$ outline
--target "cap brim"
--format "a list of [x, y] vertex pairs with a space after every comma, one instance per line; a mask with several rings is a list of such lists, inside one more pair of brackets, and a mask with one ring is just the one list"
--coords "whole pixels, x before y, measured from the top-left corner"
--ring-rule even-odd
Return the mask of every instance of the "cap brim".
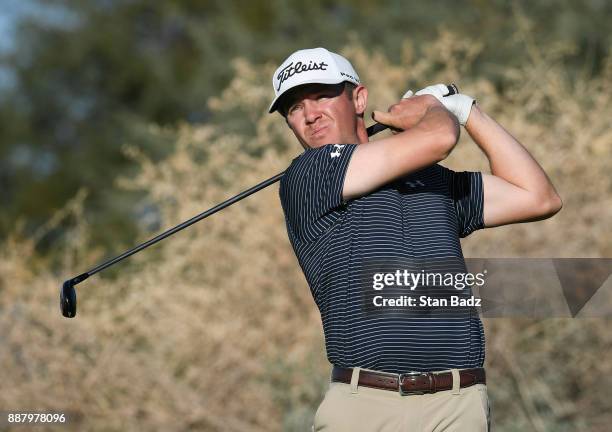
[[343, 78], [341, 79], [326, 79], [328, 80], [318, 79], [310, 80], [302, 82], [299, 84], [291, 87], [285, 90], [274, 99], [269, 108], [269, 113], [272, 113], [278, 109], [278, 103], [284, 94], [285, 95], [288, 91], [304, 85], [311, 84], [338, 84], [345, 81], [354, 82], [348, 79]]

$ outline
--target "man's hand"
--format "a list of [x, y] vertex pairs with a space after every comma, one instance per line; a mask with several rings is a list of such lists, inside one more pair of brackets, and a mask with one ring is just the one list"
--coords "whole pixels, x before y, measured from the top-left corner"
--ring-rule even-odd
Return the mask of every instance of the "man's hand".
[[410, 129], [420, 122], [426, 113], [428, 109], [439, 104], [436, 98], [429, 94], [413, 96], [410, 90], [399, 103], [394, 104], [389, 107], [388, 112], [384, 112], [375, 110], [372, 114], [373, 120], [377, 122], [388, 126], [396, 132]]
[[432, 95], [438, 100], [451, 112], [456, 116], [461, 125], [465, 126], [468, 120], [472, 107], [475, 102], [474, 98], [463, 94], [448, 95], [448, 87], [444, 84], [437, 84], [435, 85], [429, 86], [416, 92], [416, 96], [425, 95]]

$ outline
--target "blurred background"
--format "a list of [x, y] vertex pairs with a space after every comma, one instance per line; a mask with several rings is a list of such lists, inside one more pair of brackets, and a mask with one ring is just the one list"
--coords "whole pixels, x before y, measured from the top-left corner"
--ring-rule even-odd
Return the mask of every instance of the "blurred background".
[[[323, 46], [348, 56], [370, 91], [369, 108], [385, 109], [407, 90], [441, 82], [454, 82], [513, 133], [543, 165], [564, 200], [563, 211], [550, 220], [480, 231], [463, 240], [466, 257], [612, 257], [612, 132], [609, 126], [612, 115], [612, 3], [601, 0], [563, 1], [428, 1], [284, 1], [0, 0], [0, 411], [71, 412], [74, 430], [255, 431], [307, 431], [330, 377], [319, 316], [288, 241], [276, 185], [91, 278], [78, 287], [79, 311], [75, 320], [62, 319], [58, 306], [59, 284], [284, 169], [301, 150], [280, 116], [266, 114], [272, 97], [271, 73], [295, 49]], [[612, 372], [610, 317], [593, 318], [485, 319], [488, 379], [495, 431], [607, 431], [612, 420], [609, 404]], [[487, 161], [464, 132], [457, 148], [444, 165], [456, 170], [487, 170]]]

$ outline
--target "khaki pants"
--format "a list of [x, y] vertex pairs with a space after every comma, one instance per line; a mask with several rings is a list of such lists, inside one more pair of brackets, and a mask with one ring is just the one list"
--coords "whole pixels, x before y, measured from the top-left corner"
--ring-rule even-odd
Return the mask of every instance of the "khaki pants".
[[[486, 384], [478, 384], [463, 388], [458, 388], [458, 379], [454, 379], [454, 389], [428, 394], [403, 396], [395, 392], [356, 385], [360, 368], [355, 368], [352, 378], [352, 384], [330, 382], [329, 388], [315, 415], [312, 431], [339, 432], [467, 432], [489, 431], [490, 422], [490, 409]], [[458, 378], [457, 369], [453, 369], [453, 375]]]

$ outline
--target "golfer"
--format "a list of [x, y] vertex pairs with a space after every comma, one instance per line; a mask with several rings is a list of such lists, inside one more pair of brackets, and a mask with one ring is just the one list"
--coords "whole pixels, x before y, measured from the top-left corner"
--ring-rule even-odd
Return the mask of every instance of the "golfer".
[[[461, 94], [449, 95], [446, 85], [433, 85], [413, 94], [409, 92], [386, 112], [374, 111], [373, 120], [393, 128], [394, 135], [369, 143], [364, 116], [369, 92], [348, 60], [323, 48], [300, 50], [290, 55], [273, 74], [275, 97], [269, 112], [280, 112], [305, 151], [292, 161], [281, 181], [279, 192], [289, 238], [321, 315], [328, 359], [333, 366], [329, 388], [315, 415], [313, 431], [352, 431], [488, 431], [491, 418], [484, 369], [485, 348], [484, 333], [479, 315], [473, 311], [455, 316], [441, 317], [396, 313], [373, 313], [364, 305], [360, 279], [373, 262], [447, 258], [463, 259], [460, 239], [481, 228], [545, 219], [559, 211], [563, 203], [543, 170], [529, 152], [511, 135], [485, 113], [469, 96]], [[453, 171], [439, 164], [455, 148], [462, 125], [489, 160], [491, 173]]]

